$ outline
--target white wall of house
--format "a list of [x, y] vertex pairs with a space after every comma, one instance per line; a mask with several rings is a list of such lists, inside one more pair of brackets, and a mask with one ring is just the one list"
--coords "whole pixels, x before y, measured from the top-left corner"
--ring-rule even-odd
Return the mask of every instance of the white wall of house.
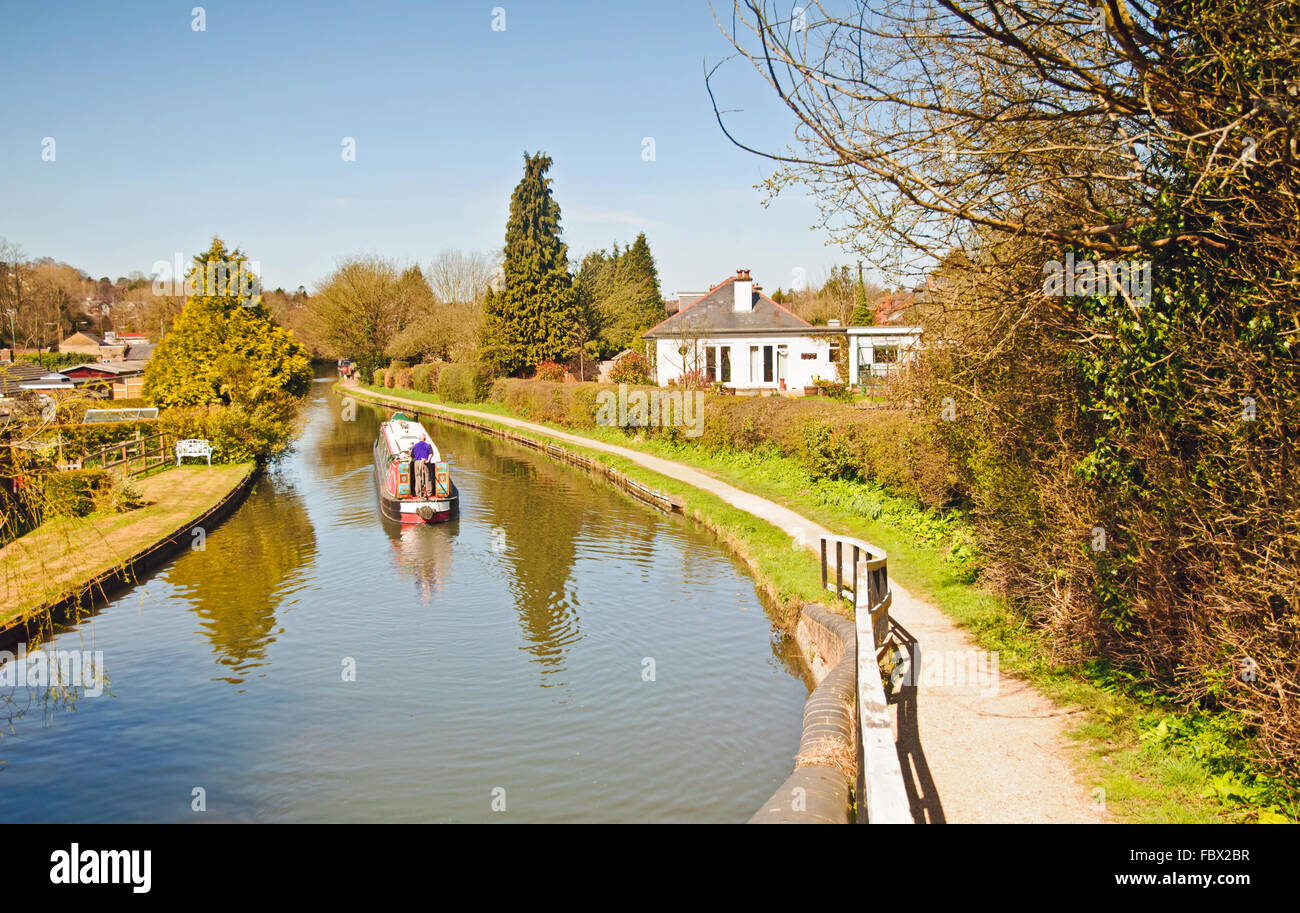
[[910, 363], [919, 354], [922, 332], [920, 327], [892, 326], [874, 327], [850, 327], [846, 330], [850, 347], [849, 370], [849, 383], [856, 384], [870, 377], [886, 377]]
[[665, 338], [654, 340], [654, 355], [657, 383], [664, 387], [692, 369], [703, 370], [716, 381], [737, 390], [780, 390], [784, 379], [784, 389], [800, 392], [817, 378], [832, 380], [837, 378], [832, 337], [826, 335], [774, 334], [716, 336], [688, 340]]
[[[654, 359], [657, 384], [665, 387], [691, 369], [706, 371], [717, 381], [738, 390], [780, 390], [783, 376], [786, 390], [800, 392], [816, 379], [833, 380], [837, 378], [832, 346], [836, 344], [836, 335], [824, 333], [809, 334], [702, 335], [696, 339], [660, 338], [649, 342], [647, 354]], [[917, 327], [849, 327], [844, 330], [849, 342], [849, 384], [856, 384], [871, 377], [885, 377], [904, 367], [919, 355], [922, 330]]]

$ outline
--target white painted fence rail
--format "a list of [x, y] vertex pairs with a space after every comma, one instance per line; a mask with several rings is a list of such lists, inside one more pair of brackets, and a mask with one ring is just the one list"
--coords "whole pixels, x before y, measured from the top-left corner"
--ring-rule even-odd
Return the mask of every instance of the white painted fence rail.
[[864, 541], [845, 537], [823, 536], [820, 542], [823, 585], [837, 595], [852, 597], [855, 606], [857, 681], [857, 819], [859, 823], [913, 823], [895, 741], [892, 719], [881, 677], [880, 662], [892, 649], [889, 614], [892, 598], [889, 585], [886, 552]]

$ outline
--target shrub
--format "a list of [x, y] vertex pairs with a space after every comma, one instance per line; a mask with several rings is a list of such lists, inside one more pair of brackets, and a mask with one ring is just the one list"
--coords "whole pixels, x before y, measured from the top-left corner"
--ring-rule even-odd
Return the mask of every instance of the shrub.
[[647, 385], [654, 382], [649, 361], [644, 355], [636, 352], [629, 352], [616, 362], [610, 374], [610, 382], [617, 384], [621, 383]]
[[449, 365], [438, 374], [437, 389], [438, 394], [451, 401], [473, 403], [486, 399], [492, 384], [492, 376], [490, 368], [485, 364], [475, 362]]
[[419, 392], [430, 393], [435, 391], [438, 364], [430, 363], [423, 363], [412, 368], [411, 388]]
[[142, 507], [145, 503], [143, 496], [133, 479], [121, 471], [112, 471], [108, 485], [96, 491], [94, 501], [96, 511], [103, 511], [111, 513], [123, 513]]
[[292, 415], [267, 409], [250, 411], [239, 407], [202, 407], [188, 410], [169, 410], [160, 417], [160, 428], [177, 438], [197, 438], [207, 440], [213, 448], [213, 463], [230, 464], [265, 460], [283, 451], [293, 433]]
[[51, 473], [43, 479], [43, 514], [46, 518], [59, 517], [83, 517], [96, 510], [96, 500], [100, 492], [111, 485], [111, 476], [105, 469], [82, 469]]
[[543, 361], [536, 366], [535, 375], [535, 379], [552, 382], [559, 382], [564, 380], [567, 373], [567, 369], [565, 365], [552, 361]]
[[413, 372], [411, 368], [401, 368], [396, 371], [396, 387], [406, 389], [414, 389], [413, 384]]
[[69, 456], [77, 455], [84, 456], [91, 452], [135, 438], [137, 434], [144, 437], [154, 434], [158, 429], [158, 419], [149, 420], [112, 422], [56, 426], [53, 430], [62, 442], [64, 453]]
[[[706, 400], [704, 431], [693, 443], [707, 450], [751, 450], [763, 446], [773, 447], [779, 454], [798, 461], [817, 477], [870, 480], [893, 494], [909, 498], [926, 507], [947, 507], [966, 503], [952, 461], [936, 439], [932, 427], [897, 409], [856, 410], [831, 400], [819, 398], [708, 396]], [[588, 383], [566, 384], [504, 378], [493, 383], [490, 398], [511, 411], [537, 421], [553, 422], [580, 429], [594, 427], [599, 393], [612, 387]], [[675, 440], [676, 428], [641, 430]]]
[[685, 372], [677, 379], [676, 384], [688, 390], [699, 390], [710, 389], [712, 386], [712, 382], [708, 380], [706, 373], [701, 369], [695, 369]]
[[830, 398], [847, 401], [851, 399], [851, 391], [848, 384], [840, 381], [835, 381], [816, 378], [813, 383], [824, 395]]
[[813, 479], [858, 479], [862, 470], [848, 436], [842, 428], [826, 422], [805, 426], [805, 462]]

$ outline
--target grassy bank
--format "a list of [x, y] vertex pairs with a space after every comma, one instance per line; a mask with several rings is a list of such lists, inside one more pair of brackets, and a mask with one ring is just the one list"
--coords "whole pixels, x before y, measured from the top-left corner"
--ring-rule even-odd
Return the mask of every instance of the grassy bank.
[[0, 630], [37, 616], [47, 607], [84, 591], [88, 582], [123, 565], [129, 558], [178, 533], [236, 489], [254, 470], [254, 463], [229, 465], [191, 465], [167, 468], [135, 483], [146, 505], [129, 512], [58, 518], [45, 523], [0, 549]]
[[[972, 553], [961, 516], [922, 507], [870, 483], [813, 478], [802, 463], [770, 448], [706, 450], [688, 439], [674, 441], [607, 428], [582, 428], [536, 423], [677, 461], [705, 471], [726, 482], [785, 505], [828, 528], [872, 541], [890, 552], [890, 576], [946, 613], [985, 650], [998, 651], [1001, 670], [1024, 677], [1060, 704], [1079, 708], [1082, 722], [1072, 733], [1078, 746], [1082, 772], [1093, 788], [1103, 789], [1108, 811], [1121, 820], [1140, 822], [1282, 821], [1297, 818], [1295, 799], [1288, 787], [1257, 774], [1251, 760], [1250, 743], [1227, 716], [1191, 712], [1162, 703], [1151, 691], [1100, 666], [1068, 667], [1053, 663], [1039, 638], [995, 595], [977, 583], [978, 556]], [[717, 499], [623, 461], [629, 475], [686, 498], [693, 511], [723, 538], [738, 537], [737, 552], [753, 547], [763, 560], [747, 560], [763, 587], [790, 600], [821, 598], [815, 561], [792, 555], [786, 535], [764, 523], [765, 531], [751, 529], [758, 521]], [[537, 422], [535, 418], [506, 410], [498, 403], [457, 403], [423, 392], [366, 388], [378, 392]], [[612, 465], [617, 458], [598, 452], [595, 457]]]

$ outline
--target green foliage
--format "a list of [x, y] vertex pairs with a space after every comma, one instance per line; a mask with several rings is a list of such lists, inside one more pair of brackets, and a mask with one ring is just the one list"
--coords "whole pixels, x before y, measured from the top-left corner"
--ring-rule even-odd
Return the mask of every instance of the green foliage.
[[562, 382], [567, 372], [566, 366], [552, 361], [546, 361], [537, 365], [534, 376], [539, 380], [554, 382]]
[[57, 426], [51, 429], [51, 436], [55, 435], [62, 444], [65, 455], [71, 457], [88, 453], [125, 441], [132, 440], [138, 435], [146, 437], [157, 432], [157, 419], [151, 420], [112, 422]]
[[829, 398], [848, 402], [852, 397], [851, 389], [845, 382], [816, 378], [813, 382], [813, 386], [817, 387], [821, 394]]
[[648, 360], [644, 355], [634, 351], [625, 355], [616, 362], [610, 373], [610, 382], [617, 384], [634, 384], [648, 385], [654, 382], [650, 365]]
[[855, 459], [854, 449], [850, 440], [841, 430], [830, 422], [806, 426], [805, 433], [806, 462], [813, 480], [828, 479], [856, 479], [860, 471]]
[[581, 308], [568, 271], [567, 247], [560, 239], [560, 208], [551, 194], [550, 179], [545, 176], [553, 161], [546, 154], [525, 155], [525, 175], [512, 194], [505, 241], [504, 280], [501, 291], [486, 297], [480, 348], [482, 358], [498, 373], [513, 374], [546, 360], [566, 361], [573, 348], [573, 338], [581, 317]]
[[445, 362], [433, 362], [417, 365], [412, 370], [412, 378], [411, 387], [419, 392], [430, 393], [435, 392], [438, 378], [443, 368], [447, 366]]
[[46, 353], [21, 353], [16, 356], [16, 361], [21, 362], [38, 364], [52, 371], [82, 364], [92, 363], [98, 360], [95, 355], [79, 353], [44, 352]]
[[113, 472], [108, 486], [98, 491], [95, 503], [95, 510], [110, 513], [124, 513], [145, 506], [145, 500], [133, 478], [121, 472]]
[[[894, 494], [928, 507], [946, 508], [958, 503], [955, 470], [932, 430], [903, 413], [889, 410], [860, 411], [818, 398], [746, 397], [708, 395], [705, 399], [703, 433], [692, 442], [703, 450], [716, 452], [747, 451], [769, 446], [775, 453], [795, 459], [818, 478], [868, 478]], [[602, 390], [614, 391], [616, 387], [586, 383], [553, 384], [535, 380], [501, 379], [492, 386], [491, 399], [520, 414], [581, 429], [596, 427], [596, 395]], [[639, 430], [658, 437], [674, 437], [675, 428]]]
[[375, 370], [387, 364], [390, 346], [396, 348], [391, 355], [420, 358], [423, 341], [406, 340], [402, 334], [408, 326], [425, 323], [437, 302], [421, 270], [416, 266], [402, 267], [395, 261], [375, 256], [346, 258], [323, 283], [317, 294], [311, 297], [306, 308], [316, 332], [331, 351], [352, 358], [364, 377], [369, 379]]
[[601, 250], [590, 253], [583, 260], [575, 285], [581, 300], [590, 314], [600, 355], [606, 358], [624, 350], [640, 348], [642, 333], [663, 320], [665, 316], [664, 302], [660, 290], [656, 264], [644, 233], [640, 233], [631, 246], [621, 251], [616, 243], [611, 253]]
[[207, 440], [213, 448], [213, 463], [234, 464], [257, 461], [263, 462], [282, 453], [287, 447], [293, 435], [293, 412], [282, 412], [273, 406], [251, 407], [236, 406], [213, 406], [168, 410], [160, 415], [158, 426], [174, 438], [195, 438]]
[[[308, 352], [277, 324], [261, 304], [260, 294], [249, 294], [257, 277], [248, 277], [245, 254], [237, 250], [228, 252], [220, 239], [215, 239], [208, 252], [195, 258], [189, 277], [195, 288], [171, 331], [156, 350], [145, 371], [144, 398], [160, 407], [235, 404], [255, 406], [268, 402], [284, 403], [304, 396], [313, 376]], [[215, 278], [209, 264], [229, 264], [229, 274]]]
[[474, 403], [483, 401], [487, 396], [492, 384], [492, 369], [486, 365], [479, 363], [466, 363], [447, 366], [439, 374], [437, 380], [437, 393], [448, 400], [455, 402]]
[[62, 517], [86, 517], [95, 510], [97, 499], [102, 491], [108, 489], [112, 483], [112, 477], [105, 469], [82, 469], [47, 474], [43, 480], [43, 498], [42, 513], [45, 518]]
[[860, 275], [855, 288], [855, 303], [850, 323], [855, 326], [870, 326], [875, 324], [875, 312], [870, 302], [866, 287]]

